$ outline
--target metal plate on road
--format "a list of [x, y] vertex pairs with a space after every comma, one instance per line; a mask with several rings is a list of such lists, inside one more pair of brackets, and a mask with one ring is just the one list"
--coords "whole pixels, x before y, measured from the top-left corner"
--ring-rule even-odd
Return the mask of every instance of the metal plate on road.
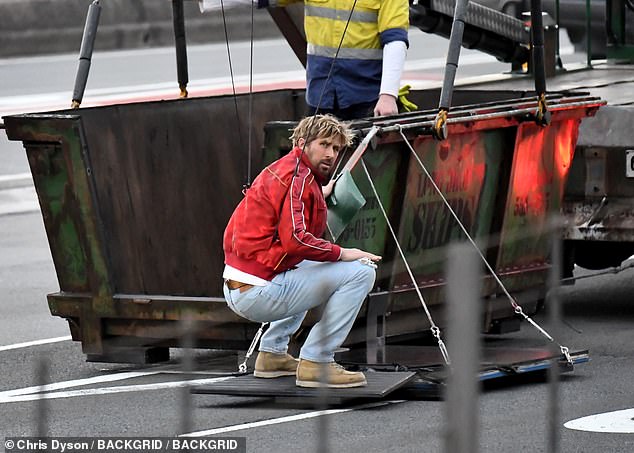
[[634, 178], [634, 150], [626, 150], [626, 177], [630, 178]]
[[[402, 388], [403, 392], [410, 394], [416, 397], [425, 397], [436, 398], [441, 396], [443, 387], [447, 378], [448, 371], [444, 365], [441, 353], [436, 346], [421, 346], [387, 345], [379, 356], [380, 360], [373, 361], [368, 358], [365, 350], [354, 350], [336, 355], [337, 362], [351, 366], [368, 366], [372, 368], [386, 370], [393, 369], [417, 371], [418, 377]], [[532, 373], [542, 372], [550, 368], [555, 360], [561, 373], [573, 371], [575, 365], [589, 362], [589, 354], [587, 350], [580, 350], [570, 351], [572, 363], [568, 363], [563, 356], [545, 348], [484, 347], [481, 353], [480, 369], [478, 373], [478, 380], [485, 381], [502, 380], [509, 377]], [[408, 398], [408, 396], [399, 391], [399, 397]]]
[[[348, 351], [336, 354], [336, 361], [344, 365], [388, 369], [425, 370], [444, 370], [443, 359], [438, 347], [434, 346], [387, 345], [381, 351], [377, 351], [374, 358], [369, 358], [366, 350], [362, 349]], [[481, 370], [497, 369], [518, 370], [523, 366], [545, 363], [554, 358], [560, 357], [560, 355], [547, 348], [490, 347], [482, 347], [480, 366]], [[582, 363], [587, 361], [588, 351], [583, 350], [571, 352], [574, 363]]]
[[[305, 388], [295, 386], [295, 376], [282, 377], [271, 379], [256, 378], [251, 374], [233, 379], [192, 388], [190, 393], [201, 394], [218, 394], [239, 396], [282, 397], [299, 397], [312, 398], [324, 396], [324, 389], [316, 388]], [[410, 382], [416, 376], [416, 372], [365, 372], [367, 385], [362, 387], [339, 389], [329, 389], [325, 397], [336, 399], [378, 399], [383, 398], [395, 390]]]

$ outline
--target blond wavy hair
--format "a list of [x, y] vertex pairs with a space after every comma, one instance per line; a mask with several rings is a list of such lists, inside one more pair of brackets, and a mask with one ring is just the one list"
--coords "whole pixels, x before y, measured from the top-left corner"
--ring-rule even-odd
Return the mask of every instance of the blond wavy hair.
[[298, 125], [294, 128], [293, 132], [290, 138], [292, 140], [293, 146], [297, 146], [297, 143], [300, 138], [304, 138], [307, 144], [319, 138], [329, 138], [340, 137], [343, 146], [350, 146], [353, 140], [354, 134], [347, 123], [342, 122], [332, 115], [328, 114], [318, 114], [318, 115], [306, 117], [300, 121]]

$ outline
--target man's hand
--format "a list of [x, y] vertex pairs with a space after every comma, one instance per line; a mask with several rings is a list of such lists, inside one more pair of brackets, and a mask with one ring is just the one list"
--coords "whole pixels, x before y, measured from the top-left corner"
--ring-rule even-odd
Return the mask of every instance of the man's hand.
[[382, 116], [395, 115], [398, 113], [398, 109], [395, 97], [388, 94], [381, 94], [376, 105], [374, 109], [374, 116]]
[[376, 262], [380, 261], [383, 257], [355, 248], [341, 248], [341, 256], [340, 261], [353, 261], [365, 258], [371, 260], [372, 262]]

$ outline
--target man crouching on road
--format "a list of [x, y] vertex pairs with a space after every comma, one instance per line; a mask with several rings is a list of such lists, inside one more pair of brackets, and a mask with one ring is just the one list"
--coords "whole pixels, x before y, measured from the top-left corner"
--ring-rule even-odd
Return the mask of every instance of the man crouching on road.
[[[339, 152], [352, 142], [352, 134], [349, 128], [330, 115], [318, 115], [301, 120], [291, 137], [294, 147], [289, 153], [264, 169], [255, 180], [234, 212], [224, 233], [225, 268], [223, 274], [225, 280], [224, 295], [229, 307], [238, 315], [256, 322], [270, 322], [269, 328], [262, 337], [253, 375], [264, 379], [296, 374], [296, 385], [303, 387], [318, 387], [325, 376], [329, 387], [338, 388], [359, 387], [367, 384], [363, 373], [346, 371], [334, 362], [334, 352], [343, 342], [349, 333], [362, 304], [374, 284], [376, 267], [361, 261], [379, 261], [382, 257], [357, 249], [347, 249], [321, 239], [326, 227], [327, 208], [322, 187], [328, 182]], [[322, 318], [311, 330], [300, 352], [299, 362], [287, 353], [290, 336], [298, 330], [308, 310], [323, 304]]]

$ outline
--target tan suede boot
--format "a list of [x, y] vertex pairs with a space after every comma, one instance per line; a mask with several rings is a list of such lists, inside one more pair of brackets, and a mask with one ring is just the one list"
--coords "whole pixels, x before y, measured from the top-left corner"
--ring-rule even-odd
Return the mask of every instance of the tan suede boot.
[[254, 376], [261, 378], [275, 378], [285, 376], [292, 376], [296, 374], [299, 361], [288, 354], [276, 354], [268, 352], [260, 351], [256, 359], [255, 365]]
[[[303, 387], [316, 388], [322, 385], [321, 379], [326, 378], [325, 385], [330, 388], [348, 388], [365, 386], [367, 383], [365, 376], [362, 372], [351, 372], [346, 370], [335, 362], [325, 363], [320, 363], [307, 360], [301, 359], [297, 371], [296, 386]], [[322, 377], [323, 372], [324, 366], [326, 370], [325, 376]]]

